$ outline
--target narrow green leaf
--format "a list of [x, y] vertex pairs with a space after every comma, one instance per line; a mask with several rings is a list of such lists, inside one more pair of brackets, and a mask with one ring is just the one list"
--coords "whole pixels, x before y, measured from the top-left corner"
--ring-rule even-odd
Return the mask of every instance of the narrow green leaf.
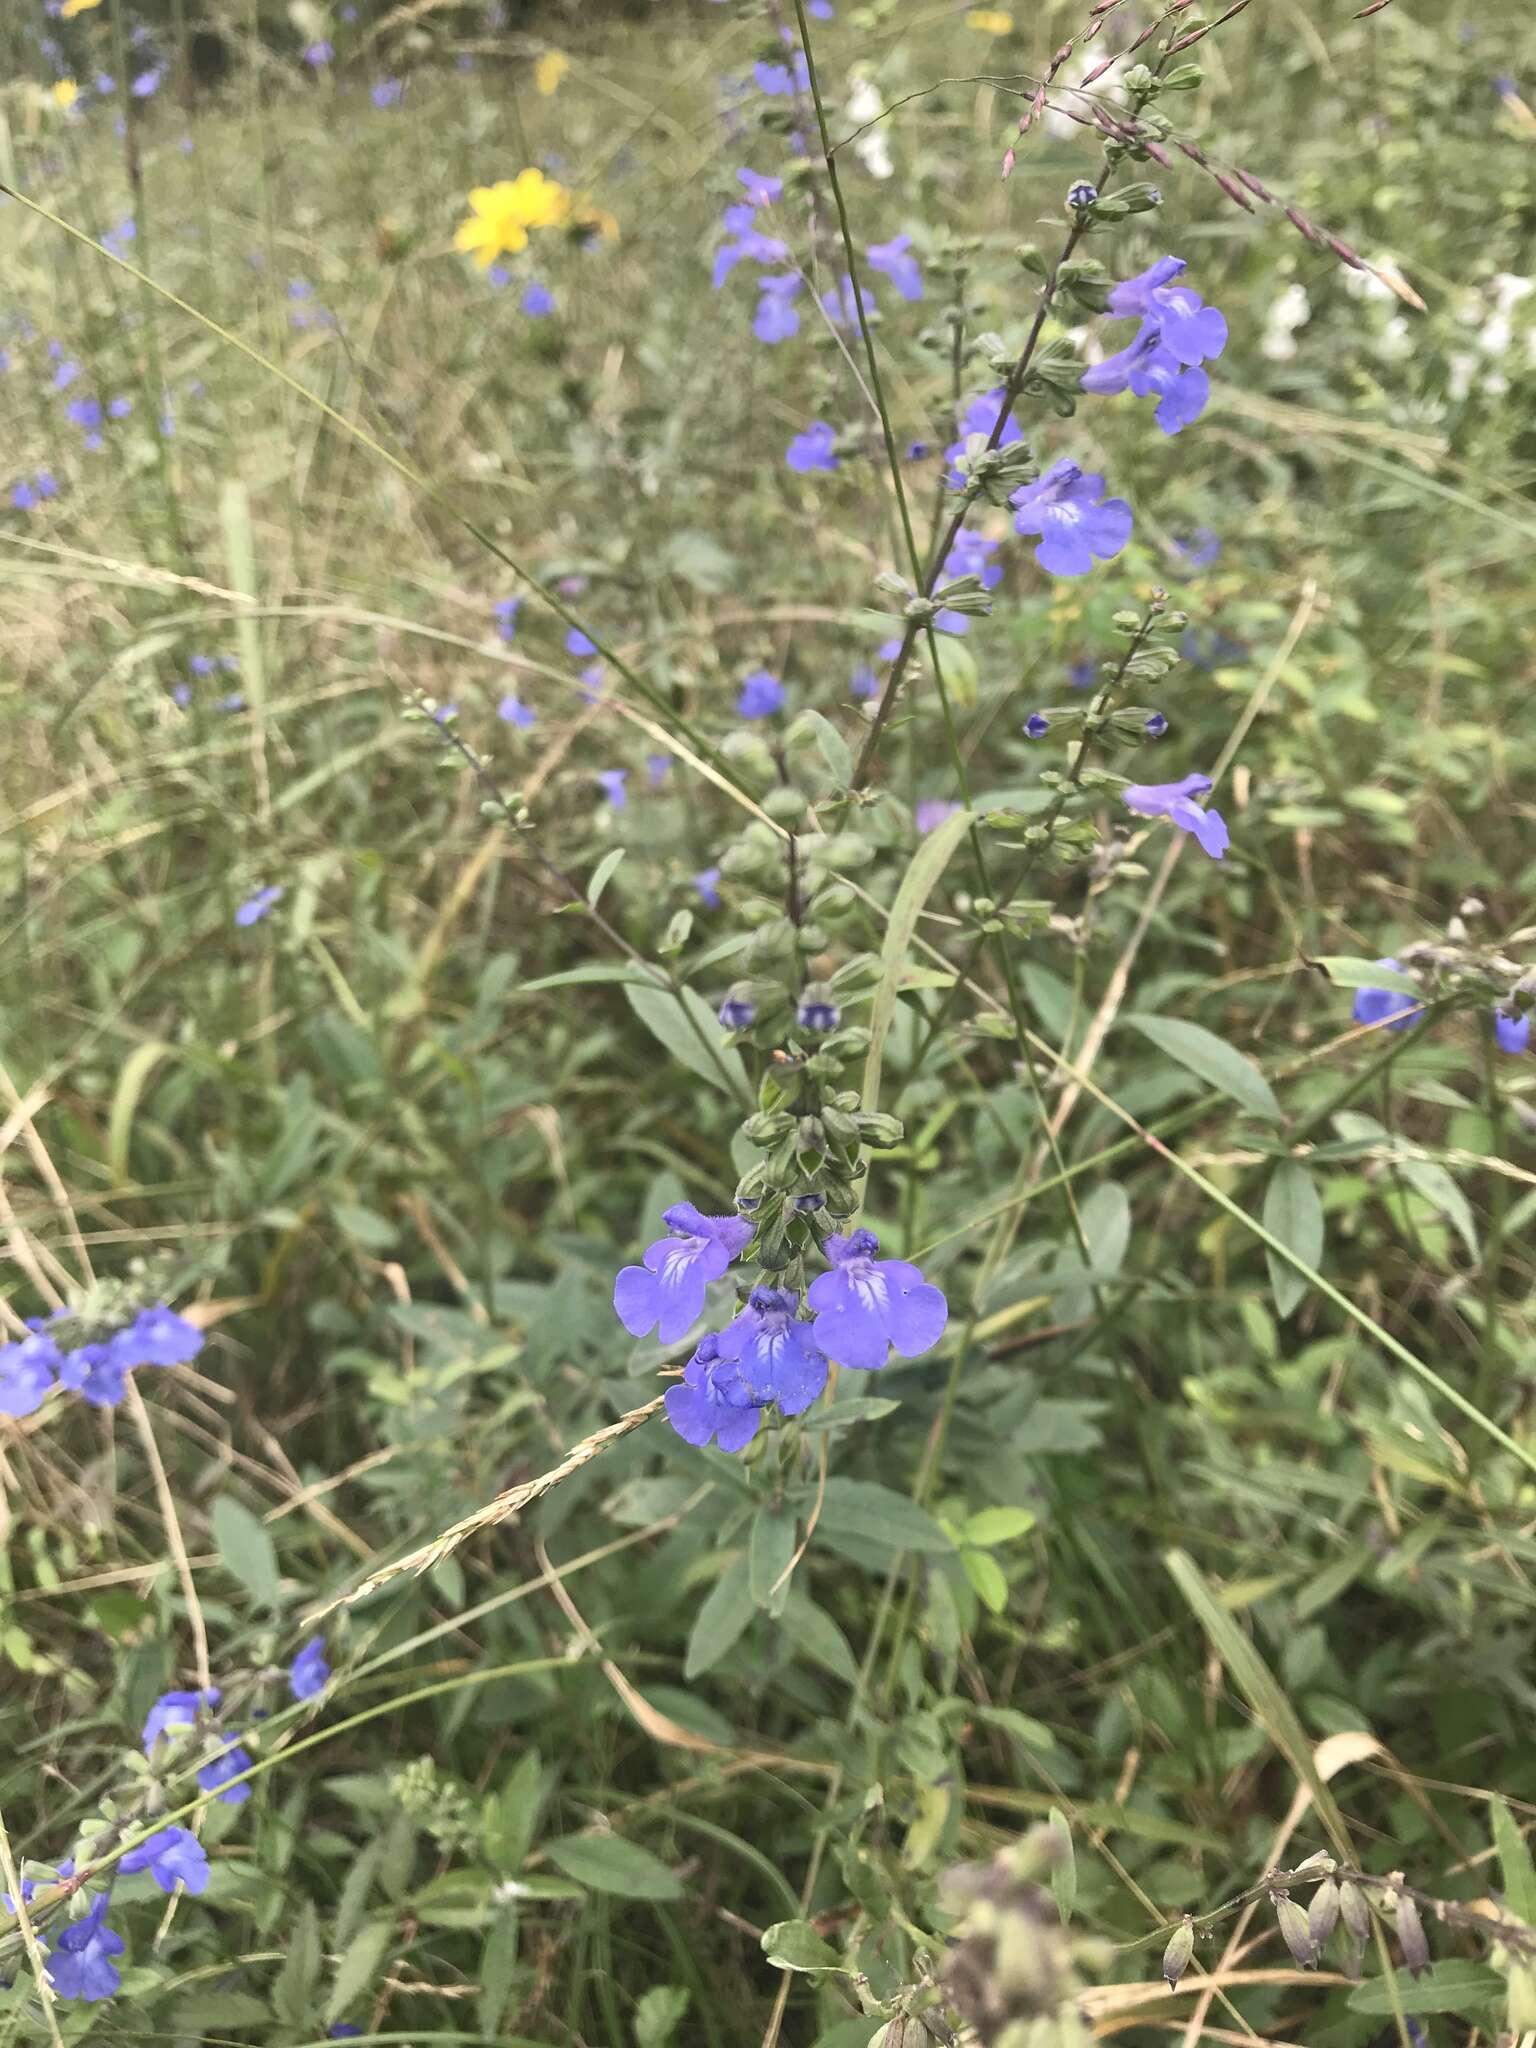
[[1536, 1871], [1530, 1849], [1504, 1800], [1497, 1796], [1490, 1802], [1493, 1836], [1500, 1863], [1505, 1904], [1510, 1915], [1536, 1932]]
[[765, 1506], [757, 1511], [752, 1522], [749, 1543], [749, 1570], [751, 1597], [756, 1606], [766, 1608], [783, 1603], [784, 1587], [775, 1595], [774, 1590], [794, 1554], [798, 1519], [793, 1510]]
[[972, 825], [971, 815], [963, 809], [945, 820], [923, 839], [904, 876], [891, 907], [881, 951], [881, 977], [873, 996], [869, 1026], [871, 1035], [863, 1076], [862, 1099], [867, 1110], [878, 1106], [884, 1047], [895, 1013], [901, 979], [919, 914], [957, 847]]
[[844, 1967], [842, 1957], [805, 1920], [795, 1919], [772, 1924], [761, 1936], [761, 1947], [768, 1960], [779, 1968], [790, 1971], [840, 1970]]
[[710, 1669], [725, 1656], [744, 1632], [755, 1611], [751, 1600], [749, 1559], [739, 1555], [724, 1571], [698, 1609], [689, 1638], [684, 1670], [685, 1679], [690, 1682]]
[[876, 1483], [835, 1477], [827, 1482], [819, 1527], [828, 1532], [837, 1532], [899, 1552], [906, 1550], [930, 1553], [952, 1552], [951, 1540], [931, 1517], [907, 1497]]
[[393, 1919], [378, 1919], [365, 1924], [347, 1945], [337, 1964], [331, 1990], [326, 2002], [324, 2017], [328, 2023], [337, 2020], [351, 2003], [375, 1983], [394, 1936]]
[[[1326, 1237], [1322, 1204], [1309, 1169], [1294, 1158], [1278, 1161], [1268, 1180], [1263, 1210], [1263, 1224], [1296, 1258], [1315, 1270], [1320, 1266]], [[1283, 1321], [1293, 1313], [1310, 1291], [1304, 1275], [1266, 1248], [1269, 1277], [1277, 1313]]]
[[1205, 1027], [1180, 1019], [1133, 1014], [1123, 1020], [1166, 1055], [1258, 1117], [1279, 1122], [1283, 1111], [1269, 1084], [1252, 1061]]
[[1070, 1825], [1060, 1809], [1053, 1806], [1048, 1814], [1048, 1825], [1059, 1853], [1051, 1869], [1051, 1885], [1059, 1913], [1064, 1923], [1070, 1921], [1077, 1897], [1077, 1871], [1074, 1845]]
[[1434, 1964], [1426, 1976], [1416, 1980], [1404, 1969], [1396, 1971], [1393, 1987], [1382, 1977], [1361, 1984], [1346, 2000], [1351, 2011], [1374, 2017], [1385, 2016], [1393, 2012], [1392, 1991], [1395, 1987], [1401, 2011], [1408, 2016], [1438, 2013], [1466, 2013], [1482, 2011], [1501, 1998], [1506, 1988], [1503, 1974], [1484, 1965], [1453, 1957]]
[[498, 2039], [500, 2026], [510, 2001], [517, 1974], [519, 1925], [516, 1901], [501, 1907], [490, 1923], [485, 1934], [479, 1974], [481, 1987], [476, 2006], [476, 2016], [481, 2032]]
[[654, 1853], [622, 1837], [610, 1834], [569, 1836], [545, 1844], [545, 1852], [559, 1870], [591, 1890], [642, 1900], [663, 1901], [681, 1898], [683, 1888], [674, 1873]]
[[272, 2006], [277, 2016], [288, 2028], [309, 2030], [308, 2024], [314, 2017], [314, 2002], [322, 1961], [316, 1909], [312, 1901], [306, 1900], [300, 1909], [287, 1943], [287, 1957], [272, 1991]]
[[598, 864], [588, 882], [585, 894], [588, 905], [595, 909], [607, 883], [625, 857], [626, 848], [619, 846], [611, 849]]
[[1322, 969], [1332, 984], [1345, 989], [1373, 988], [1403, 993], [1422, 998], [1424, 992], [1421, 986], [1406, 974], [1377, 962], [1354, 956], [1320, 956], [1308, 963]]
[[106, 1149], [106, 1164], [115, 1184], [126, 1182], [129, 1176], [129, 1155], [133, 1123], [144, 1090], [155, 1067], [176, 1049], [168, 1043], [155, 1040], [137, 1046], [123, 1063], [113, 1094], [109, 1116]]
[[528, 1852], [536, 1829], [542, 1789], [541, 1761], [537, 1750], [531, 1748], [525, 1751], [499, 1790], [486, 1799], [482, 1813], [482, 1843], [489, 1863], [504, 1876], [516, 1876]]
[[746, 1100], [748, 1092], [745, 1072], [738, 1049], [723, 1043], [723, 1032], [715, 1013], [694, 990], [686, 988], [679, 994], [653, 983], [624, 982], [624, 994], [635, 1014], [672, 1058], [717, 1089]]
[[215, 1542], [225, 1567], [238, 1580], [256, 1606], [276, 1612], [282, 1608], [283, 1598], [275, 1550], [270, 1534], [257, 1516], [232, 1496], [222, 1495], [213, 1504], [209, 1518]]
[[784, 1630], [803, 1654], [850, 1685], [857, 1682], [858, 1664], [842, 1630], [830, 1616], [802, 1593], [792, 1591], [780, 1618]]

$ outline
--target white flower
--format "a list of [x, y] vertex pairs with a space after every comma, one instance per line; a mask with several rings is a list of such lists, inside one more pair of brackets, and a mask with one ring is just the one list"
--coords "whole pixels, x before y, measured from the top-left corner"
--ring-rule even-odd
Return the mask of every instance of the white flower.
[[[883, 123], [858, 136], [852, 146], [857, 157], [874, 178], [885, 180], [895, 173]], [[861, 75], [855, 78], [846, 103], [846, 116], [855, 127], [876, 120], [884, 105], [882, 94], [871, 78]]]
[[1288, 361], [1298, 354], [1297, 344], [1293, 337], [1297, 329], [1309, 322], [1311, 311], [1309, 296], [1303, 286], [1293, 281], [1271, 304], [1260, 343], [1261, 354], [1272, 361]]

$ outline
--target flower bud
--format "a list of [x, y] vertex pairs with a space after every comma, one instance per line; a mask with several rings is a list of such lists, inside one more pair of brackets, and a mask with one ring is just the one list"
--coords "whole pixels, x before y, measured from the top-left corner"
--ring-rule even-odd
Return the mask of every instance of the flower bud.
[[1331, 1937], [1340, 1917], [1340, 1889], [1334, 1877], [1330, 1876], [1315, 1890], [1307, 1910], [1308, 1927], [1315, 1951], [1321, 1951]]
[[1098, 197], [1097, 188], [1089, 181], [1081, 180], [1076, 182], [1069, 188], [1066, 199], [1068, 208], [1077, 211], [1084, 210], [1092, 206]]
[[1369, 1939], [1371, 1928], [1371, 1915], [1369, 1905], [1360, 1887], [1350, 1879], [1344, 1879], [1339, 1886], [1341, 1916], [1345, 1926], [1356, 1942], [1363, 1944]]
[[881, 1112], [861, 1112], [855, 1120], [860, 1135], [866, 1142], [879, 1147], [890, 1147], [902, 1142], [906, 1128], [900, 1118]]
[[1184, 1921], [1176, 1928], [1165, 1949], [1162, 1964], [1162, 1974], [1171, 1990], [1176, 1988], [1192, 1957], [1194, 1944], [1194, 1931], [1191, 1918], [1186, 1915]]
[[757, 1008], [751, 985], [739, 982], [733, 985], [722, 1002], [717, 1013], [720, 1024], [729, 1031], [736, 1032], [748, 1030], [756, 1020]]
[[795, 1120], [789, 1113], [783, 1110], [771, 1112], [758, 1111], [744, 1121], [741, 1127], [742, 1134], [752, 1145], [764, 1148], [776, 1144], [794, 1129]]
[[1416, 1903], [1406, 1892], [1398, 1891], [1395, 1896], [1394, 1914], [1396, 1931], [1405, 1964], [1412, 1976], [1417, 1977], [1429, 1969], [1431, 1960], [1426, 1936]]
[[841, 1019], [840, 1012], [825, 984], [815, 983], [807, 986], [801, 996], [796, 1013], [796, 1020], [800, 1030], [817, 1035], [830, 1033], [838, 1029]]
[[767, 793], [762, 802], [763, 811], [776, 823], [792, 830], [804, 821], [807, 809], [807, 800], [799, 790], [782, 785]]
[[1042, 711], [1034, 711], [1026, 720], [1022, 729], [1027, 738], [1037, 740], [1046, 736], [1050, 729], [1050, 720]]
[[1303, 1968], [1315, 1968], [1316, 1954], [1306, 1912], [1285, 1893], [1273, 1893], [1271, 1898], [1280, 1932], [1294, 1960]]

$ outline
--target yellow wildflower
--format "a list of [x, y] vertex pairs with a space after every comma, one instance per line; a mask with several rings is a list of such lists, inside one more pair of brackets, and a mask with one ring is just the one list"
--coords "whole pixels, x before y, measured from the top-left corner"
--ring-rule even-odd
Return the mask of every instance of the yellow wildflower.
[[59, 15], [64, 19], [70, 19], [101, 4], [101, 0], [64, 0]]
[[454, 236], [454, 248], [472, 255], [479, 268], [488, 268], [501, 254], [516, 254], [527, 246], [528, 230], [558, 226], [571, 215], [571, 194], [537, 168], [525, 168], [514, 180], [472, 190], [467, 197], [472, 216], [461, 223]]
[[555, 92], [570, 68], [570, 61], [564, 53], [553, 49], [543, 53], [538, 59], [534, 68], [535, 86], [541, 96], [550, 96]]
[[79, 98], [79, 87], [72, 78], [64, 78], [57, 81], [52, 88], [52, 98], [56, 106], [62, 111], [67, 112], [73, 108]]
[[974, 9], [966, 15], [966, 23], [971, 29], [993, 36], [1005, 36], [1013, 31], [1014, 19], [1010, 13], [999, 9]]

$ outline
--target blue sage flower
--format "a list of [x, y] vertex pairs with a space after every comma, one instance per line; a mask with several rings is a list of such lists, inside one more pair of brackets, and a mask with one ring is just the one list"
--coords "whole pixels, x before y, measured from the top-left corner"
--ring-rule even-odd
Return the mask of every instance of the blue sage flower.
[[1497, 1044], [1504, 1052], [1517, 1055], [1527, 1052], [1531, 1031], [1531, 1018], [1529, 1013], [1499, 1005], [1494, 1009], [1494, 1027]]
[[760, 300], [753, 322], [753, 334], [761, 341], [771, 345], [792, 337], [798, 332], [800, 323], [798, 312], [793, 303], [801, 288], [801, 280], [798, 274], [792, 273], [770, 274], [759, 279]]
[[125, 1366], [115, 1354], [112, 1343], [90, 1342], [64, 1353], [60, 1361], [59, 1379], [61, 1385], [78, 1393], [91, 1404], [106, 1408], [115, 1407], [124, 1397], [126, 1390]]
[[1164, 736], [1168, 730], [1169, 722], [1165, 714], [1153, 711], [1144, 722], [1144, 729], [1148, 737], [1155, 740]]
[[1146, 817], [1165, 817], [1178, 828], [1192, 834], [1205, 852], [1213, 859], [1222, 859], [1230, 843], [1228, 828], [1218, 812], [1201, 808], [1192, 799], [1209, 791], [1213, 785], [1209, 777], [1197, 773], [1186, 776], [1177, 782], [1160, 785], [1129, 785], [1121, 792], [1123, 801], [1133, 813]]
[[822, 294], [820, 304], [828, 320], [835, 328], [850, 329], [857, 327], [860, 308], [868, 317], [876, 312], [877, 304], [868, 288], [860, 287], [856, 301], [852, 279], [845, 273], [839, 283]]
[[735, 1032], [749, 1030], [756, 1019], [757, 1009], [748, 985], [739, 985], [728, 992], [718, 1009], [718, 1020], [725, 1029]]
[[910, 253], [911, 235], [902, 234], [883, 244], [870, 245], [866, 253], [871, 269], [888, 277], [901, 297], [911, 303], [924, 298], [924, 287], [918, 263]]
[[709, 1217], [686, 1201], [668, 1208], [662, 1216], [672, 1235], [651, 1243], [643, 1254], [643, 1265], [624, 1267], [617, 1276], [614, 1291], [614, 1310], [628, 1332], [639, 1339], [655, 1327], [658, 1341], [668, 1345], [681, 1339], [703, 1311], [707, 1283], [719, 1279], [755, 1234], [753, 1226], [737, 1217]]
[[138, 1365], [168, 1366], [190, 1362], [203, 1348], [204, 1336], [197, 1326], [162, 1303], [139, 1309], [132, 1324], [111, 1339], [111, 1346], [117, 1362], [128, 1369]]
[[85, 1917], [49, 1935], [47, 1978], [58, 1997], [90, 2002], [112, 1997], [121, 1986], [121, 1976], [112, 1959], [125, 1951], [125, 1941], [104, 1923], [110, 1896], [102, 1892]]
[[1046, 714], [1037, 711], [1030, 714], [1023, 724], [1023, 731], [1026, 737], [1032, 740], [1040, 739], [1046, 736], [1050, 729], [1050, 721]]
[[1054, 575], [1075, 576], [1090, 572], [1096, 560], [1108, 560], [1121, 553], [1133, 529], [1133, 514], [1124, 500], [1104, 497], [1105, 481], [1101, 475], [1085, 474], [1077, 464], [1062, 458], [1034, 482], [1012, 495], [1017, 532], [1042, 536], [1034, 554], [1039, 565]]
[[711, 866], [695, 874], [692, 879], [692, 885], [704, 907], [713, 910], [720, 906], [721, 898], [719, 888], [721, 869], [717, 866]]
[[[957, 534], [942, 566], [943, 576], [955, 578], [974, 576], [988, 592], [1002, 581], [1003, 567], [991, 559], [1000, 544], [997, 539], [963, 528]], [[934, 625], [939, 630], [960, 636], [967, 634], [971, 623], [970, 615], [946, 607], [939, 610], [934, 618]]]
[[764, 268], [786, 263], [790, 255], [789, 245], [780, 238], [764, 233], [756, 224], [754, 205], [738, 202], [726, 208], [722, 219], [728, 237], [716, 251], [711, 274], [712, 288], [719, 290], [739, 262], [750, 261]]
[[62, 1359], [55, 1342], [44, 1333], [34, 1332], [25, 1338], [0, 1346], [0, 1413], [19, 1418], [36, 1412], [53, 1385]]
[[742, 718], [755, 720], [769, 717], [782, 710], [785, 698], [784, 686], [781, 680], [765, 669], [756, 669], [743, 679], [735, 708]]
[[939, 1288], [927, 1282], [918, 1267], [901, 1260], [877, 1260], [878, 1238], [862, 1228], [847, 1236], [831, 1235], [823, 1246], [832, 1270], [815, 1278], [808, 1291], [809, 1306], [818, 1311], [813, 1328], [816, 1342], [828, 1356], [858, 1371], [884, 1368], [892, 1348], [900, 1357], [915, 1358], [930, 1349], [942, 1335], [947, 1321], [947, 1301]]
[[617, 768], [598, 772], [597, 778], [612, 809], [616, 811], [624, 809], [627, 804], [627, 769]]
[[916, 827], [919, 834], [925, 836], [948, 818], [958, 812], [960, 806], [958, 802], [942, 798], [926, 798], [917, 803], [914, 814]]
[[1182, 258], [1164, 257], [1141, 273], [1111, 289], [1106, 309], [1113, 318], [1139, 317], [1143, 324], [1130, 345], [1082, 374], [1082, 389], [1105, 396], [1129, 389], [1137, 396], [1157, 395], [1156, 422], [1164, 433], [1173, 435], [1199, 417], [1209, 399], [1209, 377], [1199, 365], [1222, 354], [1229, 332], [1224, 317], [1189, 287], [1174, 282], [1187, 267]]
[[668, 1389], [664, 1397], [667, 1417], [678, 1436], [698, 1448], [715, 1441], [723, 1452], [741, 1451], [756, 1433], [765, 1401], [753, 1391], [738, 1360], [722, 1358], [718, 1336], [706, 1335], [684, 1369], [683, 1382]]
[[798, 1319], [799, 1297], [791, 1290], [761, 1287], [753, 1289], [745, 1309], [718, 1338], [720, 1358], [735, 1362], [755, 1398], [776, 1403], [785, 1415], [797, 1415], [809, 1407], [821, 1393], [828, 1377], [829, 1361], [816, 1342], [812, 1324]]
[[[991, 436], [996, 427], [1004, 395], [1004, 387], [999, 386], [968, 403], [957, 424], [957, 438], [945, 448], [946, 478], [953, 489], [962, 489], [965, 480], [958, 467], [958, 458], [964, 454], [966, 441], [973, 435]], [[1025, 439], [1022, 431], [1010, 410], [995, 445], [1006, 448]]]
[[403, 90], [402, 82], [397, 77], [377, 82], [371, 89], [371, 98], [373, 106], [379, 110], [388, 110], [399, 105]]
[[785, 452], [785, 463], [794, 471], [803, 474], [819, 471], [836, 471], [841, 465], [835, 452], [836, 430], [828, 423], [818, 419], [790, 441]]
[[306, 1700], [319, 1694], [331, 1677], [331, 1668], [326, 1660], [324, 1639], [318, 1635], [304, 1644], [289, 1669], [288, 1677], [290, 1690], [294, 1699], [298, 1701]]
[[196, 1773], [196, 1782], [204, 1792], [216, 1793], [219, 1803], [233, 1806], [243, 1803], [250, 1798], [251, 1787], [246, 1783], [232, 1784], [228, 1782], [251, 1768], [254, 1760], [246, 1750], [236, 1742], [206, 1764]]
[[202, 1894], [208, 1884], [208, 1860], [202, 1845], [187, 1828], [171, 1826], [157, 1832], [126, 1853], [120, 1861], [119, 1870], [127, 1876], [147, 1869], [155, 1883], [167, 1894], [173, 1893], [180, 1882], [190, 1894]]
[[817, 989], [808, 989], [801, 996], [796, 1013], [797, 1024], [803, 1031], [820, 1035], [837, 1031], [841, 1020], [839, 1009], [829, 996]]
[[574, 656], [585, 657], [596, 653], [596, 645], [580, 628], [573, 626], [567, 632], [564, 643], [566, 651]]
[[510, 644], [515, 636], [517, 621], [522, 603], [521, 596], [513, 595], [498, 599], [493, 607], [498, 633], [503, 642]]
[[529, 318], [541, 318], [553, 315], [557, 309], [557, 302], [551, 289], [540, 281], [532, 280], [525, 285], [519, 301], [520, 309]]
[[501, 699], [498, 708], [498, 715], [503, 721], [525, 730], [536, 723], [536, 714], [513, 694], [508, 694]]
[[174, 1737], [196, 1730], [200, 1709], [216, 1709], [222, 1696], [218, 1688], [210, 1687], [202, 1691], [174, 1690], [161, 1695], [150, 1707], [142, 1733], [142, 1744], [145, 1755], [152, 1756], [157, 1740], [162, 1736]]
[[285, 893], [282, 885], [269, 885], [260, 889], [237, 908], [233, 919], [237, 926], [245, 928], [252, 926], [266, 917]]
[[[1423, 1012], [1423, 1002], [1403, 991], [1384, 988], [1366, 987], [1356, 990], [1352, 1007], [1353, 1018], [1356, 1023], [1401, 1031], [1416, 1022]], [[1397, 973], [1404, 971], [1399, 961], [1391, 956], [1377, 960], [1376, 964]]]

